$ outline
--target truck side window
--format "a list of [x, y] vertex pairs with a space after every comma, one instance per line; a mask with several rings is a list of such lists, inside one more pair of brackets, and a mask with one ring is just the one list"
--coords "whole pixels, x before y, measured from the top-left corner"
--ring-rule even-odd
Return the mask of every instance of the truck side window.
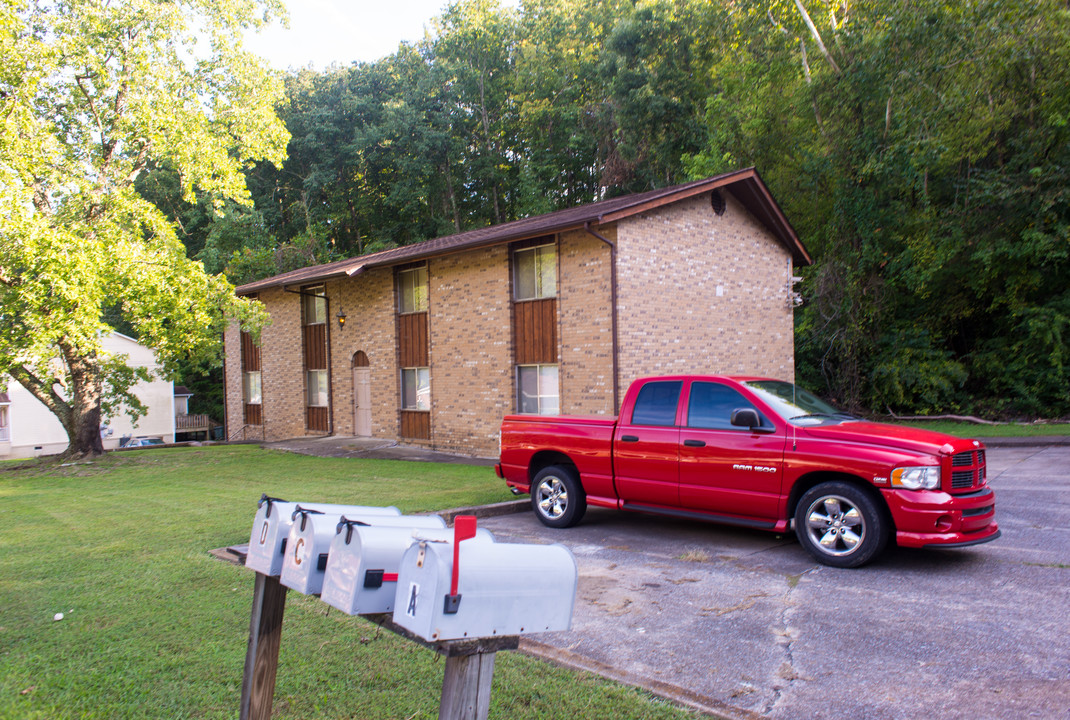
[[665, 381], [663, 382], [649, 382], [640, 389], [632, 415], [632, 425], [638, 425], [671, 426], [675, 425], [677, 407], [682, 386], [682, 381]]
[[[731, 417], [734, 410], [744, 408], [751, 408], [756, 410], [750, 402], [734, 389], [717, 383], [701, 382], [692, 382], [688, 410], [688, 427], [708, 429], [740, 430], [742, 429], [731, 425]], [[763, 425], [767, 424], [763, 419]]]

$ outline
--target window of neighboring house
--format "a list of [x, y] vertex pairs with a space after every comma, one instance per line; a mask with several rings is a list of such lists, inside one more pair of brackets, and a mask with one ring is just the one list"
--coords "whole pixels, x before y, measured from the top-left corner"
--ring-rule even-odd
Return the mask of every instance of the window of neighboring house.
[[324, 324], [327, 320], [327, 303], [324, 286], [315, 286], [302, 289], [302, 297], [304, 317], [304, 325]]
[[307, 405], [310, 407], [328, 407], [328, 393], [327, 370], [311, 370], [307, 371], [307, 378], [308, 382], [307, 393]]
[[534, 365], [518, 365], [517, 370], [517, 407], [519, 413], [547, 415], [554, 415], [559, 414], [560, 408], [559, 395], [558, 368], [557, 364], [538, 364]]
[[430, 410], [430, 370], [426, 367], [402, 369], [402, 410]]
[[556, 247], [552, 244], [518, 250], [514, 251], [514, 300], [529, 300], [555, 297], [557, 293], [557, 274]]
[[399, 313], [403, 314], [428, 311], [428, 274], [426, 265], [397, 272], [398, 274]]
[[0, 405], [0, 441], [5, 441], [10, 440], [9, 417], [9, 405]]

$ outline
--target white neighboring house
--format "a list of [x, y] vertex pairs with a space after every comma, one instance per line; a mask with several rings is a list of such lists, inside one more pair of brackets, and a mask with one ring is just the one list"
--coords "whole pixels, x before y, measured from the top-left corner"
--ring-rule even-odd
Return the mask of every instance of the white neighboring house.
[[[7, 380], [7, 393], [0, 393], [0, 458], [23, 458], [62, 453], [68, 446], [67, 435], [60, 422], [40, 401], [10, 376]], [[173, 382], [155, 379], [149, 383], [139, 382], [133, 387], [133, 392], [147, 408], [147, 413], [139, 418], [136, 428], [127, 414], [121, 412], [115, 417], [102, 419], [102, 438], [104, 449], [109, 450], [119, 447], [120, 439], [126, 436], [160, 438], [167, 444], [175, 441], [175, 419]], [[133, 367], [147, 367], [154, 372], [159, 368], [154, 352], [131, 338], [116, 332], [103, 337], [104, 353], [128, 355], [127, 364]]]

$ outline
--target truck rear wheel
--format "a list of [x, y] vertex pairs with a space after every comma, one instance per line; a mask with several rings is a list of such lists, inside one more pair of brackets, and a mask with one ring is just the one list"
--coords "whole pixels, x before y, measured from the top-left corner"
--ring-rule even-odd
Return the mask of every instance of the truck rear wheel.
[[564, 466], [550, 466], [537, 473], [532, 484], [531, 494], [532, 508], [535, 514], [544, 525], [556, 528], [565, 528], [573, 526], [580, 522], [586, 510], [586, 498], [582, 487], [574, 470]]
[[884, 549], [888, 535], [888, 527], [877, 501], [866, 491], [847, 482], [831, 481], [816, 486], [805, 493], [799, 501], [795, 515], [795, 530], [800, 543], [819, 563], [835, 567], [852, 568], [866, 564]]

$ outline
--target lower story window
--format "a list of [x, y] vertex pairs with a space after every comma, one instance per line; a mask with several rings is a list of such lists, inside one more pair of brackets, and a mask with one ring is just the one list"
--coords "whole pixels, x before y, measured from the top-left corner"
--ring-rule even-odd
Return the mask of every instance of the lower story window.
[[307, 403], [309, 407], [326, 407], [328, 403], [327, 370], [309, 370], [307, 374], [308, 378]]
[[518, 412], [528, 414], [554, 415], [560, 413], [558, 373], [558, 365], [539, 364], [541, 365], [517, 365], [517, 404]]
[[243, 390], [244, 402], [250, 404], [261, 404], [262, 400], [261, 373], [258, 371], [243, 372]]
[[402, 368], [402, 410], [430, 410], [430, 373], [429, 368], [424, 367], [420, 368]]

